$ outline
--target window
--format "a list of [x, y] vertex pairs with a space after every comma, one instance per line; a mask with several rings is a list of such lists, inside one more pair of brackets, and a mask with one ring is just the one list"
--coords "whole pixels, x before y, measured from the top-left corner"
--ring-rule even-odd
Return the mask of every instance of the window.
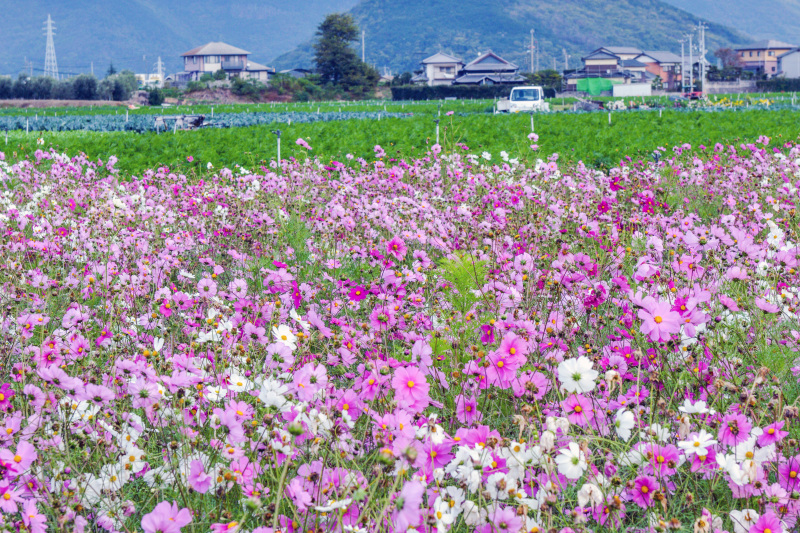
[[769, 51], [768, 54], [768, 56], [773, 57], [774, 55], [774, 51]]
[[773, 73], [774, 72], [776, 71], [776, 67], [773, 66], [771, 69]]
[[761, 56], [761, 52], [759, 50], [757, 53], [757, 57], [760, 57]]
[[511, 101], [537, 101], [541, 99], [540, 93], [538, 89], [513, 89], [510, 97]]
[[751, 50], [749, 53], [749, 57], [753, 57], [753, 53]]

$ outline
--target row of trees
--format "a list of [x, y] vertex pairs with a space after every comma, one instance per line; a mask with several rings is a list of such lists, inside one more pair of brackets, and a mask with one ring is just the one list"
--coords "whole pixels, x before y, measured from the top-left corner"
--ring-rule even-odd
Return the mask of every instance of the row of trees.
[[22, 74], [15, 80], [9, 77], [0, 77], [0, 99], [35, 99], [84, 100], [112, 100], [121, 101], [129, 99], [132, 93], [138, 89], [138, 83], [133, 72], [126, 70], [116, 73], [112, 73], [100, 81], [94, 75], [84, 74], [65, 80], [57, 80], [45, 76], [30, 77], [26, 74]]

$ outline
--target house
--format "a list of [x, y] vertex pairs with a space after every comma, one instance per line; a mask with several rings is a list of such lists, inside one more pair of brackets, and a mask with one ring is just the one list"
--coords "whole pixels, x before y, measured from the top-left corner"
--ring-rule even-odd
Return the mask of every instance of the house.
[[278, 73], [288, 75], [292, 77], [297, 79], [304, 78], [312, 74], [312, 71], [307, 69], [301, 68], [295, 68], [289, 69], [282, 70]]
[[518, 75], [519, 67], [515, 64], [507, 61], [491, 51], [487, 51], [471, 62], [465, 65], [453, 83], [461, 85], [468, 84], [476, 85], [499, 84], [508, 84], [521, 83], [525, 82], [525, 77]]
[[800, 48], [796, 48], [779, 56], [778, 57], [778, 66], [777, 75], [786, 78], [800, 78]]
[[[606, 87], [610, 84], [624, 83], [628, 84], [643, 83], [651, 84], [660, 79], [662, 86], [667, 90], [680, 90], [680, 57], [671, 52], [665, 51], [645, 51], [635, 47], [615, 46], [597, 48], [582, 58], [584, 67], [564, 76], [567, 91], [573, 91], [590, 86], [597, 87]], [[581, 80], [596, 79], [605, 81], [591, 84]]]
[[798, 46], [779, 41], [770, 39], [757, 42], [750, 45], [734, 48], [741, 63], [744, 70], [746, 70], [769, 77], [775, 76], [779, 72], [778, 61], [778, 57], [796, 48]]
[[454, 81], [464, 65], [463, 61], [459, 58], [440, 52], [421, 61], [422, 68], [422, 72], [411, 79], [411, 83], [421, 84], [425, 84], [429, 86], [438, 85], [450, 85]]
[[153, 73], [149, 73], [141, 74], [137, 73], [135, 76], [140, 87], [161, 87], [164, 81], [160, 75]]
[[669, 51], [643, 51], [635, 60], [645, 64], [646, 71], [661, 79], [661, 85], [666, 90], [681, 90], [681, 57]]
[[198, 81], [203, 74], [208, 73], [212, 74], [221, 69], [226, 73], [229, 78], [240, 77], [266, 82], [268, 81], [270, 73], [275, 73], [274, 69], [265, 66], [254, 62], [249, 59], [250, 52], [221, 42], [210, 42], [182, 54], [184, 62], [184, 71], [177, 75], [177, 80], [188, 81]]

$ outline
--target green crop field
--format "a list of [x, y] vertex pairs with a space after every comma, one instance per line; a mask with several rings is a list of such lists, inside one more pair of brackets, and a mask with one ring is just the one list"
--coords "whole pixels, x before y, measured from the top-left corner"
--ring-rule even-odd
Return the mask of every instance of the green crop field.
[[[185, 167], [211, 164], [216, 167], [240, 165], [252, 167], [277, 157], [277, 143], [273, 130], [282, 130], [282, 157], [306, 158], [306, 151], [294, 143], [301, 136], [312, 146], [312, 154], [328, 160], [345, 161], [347, 155], [369, 159], [374, 157], [374, 145], [381, 145], [391, 159], [423, 156], [436, 141], [436, 120], [440, 121], [440, 142], [446, 152], [467, 149], [479, 153], [487, 152], [500, 162], [499, 153], [504, 150], [512, 158], [543, 158], [556, 152], [567, 161], [580, 161], [599, 168], [615, 165], [622, 157], [645, 158], [656, 148], [688, 143], [693, 145], [753, 141], [761, 135], [792, 140], [800, 133], [797, 123], [800, 113], [792, 106], [757, 106], [707, 110], [679, 109], [614, 111], [609, 112], [540, 114], [533, 117], [533, 129], [539, 135], [538, 150], [534, 153], [527, 138], [532, 126], [530, 115], [492, 115], [492, 101], [386, 104], [386, 113], [403, 113], [382, 119], [365, 119], [367, 111], [383, 113], [384, 104], [366, 103], [356, 105], [340, 104], [343, 110], [340, 114], [336, 103], [329, 104], [226, 106], [219, 112], [234, 113], [239, 124], [253, 124], [248, 120], [272, 111], [283, 123], [263, 123], [247, 127], [154, 133], [73, 131], [57, 132], [0, 131], [0, 150], [17, 157], [50, 147], [69, 154], [84, 152], [93, 159], [117, 155], [123, 170], [135, 173], [154, 166]], [[303, 116], [316, 122], [286, 121], [286, 116]], [[334, 118], [323, 122], [317, 110]], [[202, 107], [191, 112], [207, 111]]]

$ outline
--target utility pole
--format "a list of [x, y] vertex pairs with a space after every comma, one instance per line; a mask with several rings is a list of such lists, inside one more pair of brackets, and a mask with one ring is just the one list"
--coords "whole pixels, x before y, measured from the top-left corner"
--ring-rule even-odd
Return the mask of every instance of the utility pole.
[[93, 61], [90, 62], [91, 75], [94, 76], [93, 63]]
[[562, 48], [562, 51], [564, 55], [565, 62], [564, 67], [564, 69], [565, 73], [568, 69], [569, 70], [568, 62], [569, 56], [567, 53], [565, 48]]
[[706, 59], [705, 36], [705, 31], [706, 27], [702, 20], [698, 25], [699, 32], [700, 64], [700, 80], [705, 92], [706, 68]]
[[556, 58], [554, 56], [553, 59], [553, 70], [557, 70]]
[[534, 35], [534, 29], [531, 29], [530, 32], [531, 39], [530, 46], [530, 55], [531, 73], [535, 73], [535, 61], [534, 56], [535, 52]]
[[366, 31], [362, 30], [362, 44], [362, 62], [365, 62], [365, 32]]
[[693, 34], [689, 33], [689, 91], [694, 93], [693, 65]]
[[47, 38], [46, 45], [46, 52], [44, 76], [53, 78], [57, 80], [59, 77], [53, 38], [54, 32], [54, 25], [50, 15], [48, 14], [47, 20], [45, 23], [45, 29]]
[[681, 47], [681, 92], [684, 93], [686, 92], [686, 86], [685, 63], [685, 39], [679, 40]]

